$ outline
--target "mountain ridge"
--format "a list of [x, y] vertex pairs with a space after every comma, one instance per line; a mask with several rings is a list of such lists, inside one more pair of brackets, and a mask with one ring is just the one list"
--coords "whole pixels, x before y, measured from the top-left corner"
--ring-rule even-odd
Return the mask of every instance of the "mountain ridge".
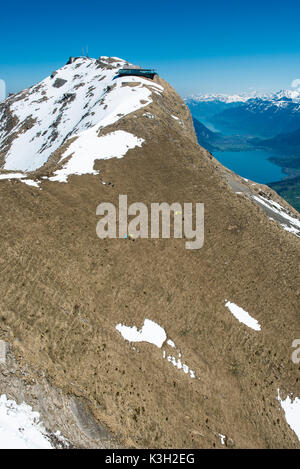
[[212, 95], [189, 98], [185, 100], [191, 110], [193, 116], [205, 124], [208, 121], [216, 127], [219, 131], [239, 135], [244, 134], [252, 137], [265, 138], [270, 138], [280, 133], [290, 132], [300, 127], [300, 94], [299, 90], [282, 90], [276, 93], [263, 95], [244, 95], [240, 96]]
[[[105, 101], [98, 103], [96, 123], [91, 114], [76, 122], [96, 124], [52, 143], [45, 159], [43, 152], [35, 156], [25, 149], [26, 164], [20, 168], [23, 154], [11, 150], [9, 138], [23, 138], [39, 122], [17, 121], [9, 110], [1, 135], [3, 168], [8, 154], [14, 169], [3, 169], [0, 175], [0, 212], [1, 226], [0, 339], [8, 346], [0, 382], [0, 390], [13, 398], [25, 396], [47, 421], [50, 431], [60, 430], [72, 445], [80, 446], [76, 429], [81, 429], [83, 447], [167, 448], [250, 448], [272, 447], [299, 448], [299, 437], [283, 409], [289, 398], [295, 406], [300, 395], [297, 365], [291, 361], [291, 344], [299, 334], [299, 298], [300, 221], [296, 211], [268, 187], [245, 180], [222, 166], [209, 152], [197, 143], [191, 115], [186, 105], [169, 84], [159, 77], [143, 83], [138, 76], [128, 80], [115, 78], [119, 85], [105, 93]], [[156, 238], [99, 239], [96, 234], [96, 208], [101, 201], [118, 207], [119, 194], [127, 194], [129, 202], [143, 202], [148, 208], [152, 202], [205, 203], [205, 239], [203, 248], [192, 252], [185, 249], [185, 240]], [[147, 319], [165, 331], [166, 339], [160, 347], [148, 341], [132, 342], [122, 337], [122, 326], [141, 331]], [[113, 142], [119, 142], [120, 132], [133, 135], [141, 144], [129, 145], [117, 157]], [[120, 90], [120, 105], [133, 110], [119, 117], [115, 107], [110, 107], [110, 94]], [[9, 101], [9, 106], [22, 104], [29, 115], [25, 93]], [[240, 310], [257, 325], [254, 329], [239, 319]], [[137, 103], [136, 96], [144, 87], [149, 101]], [[92, 99], [101, 98], [104, 89], [100, 83]], [[68, 118], [69, 97], [60, 119]], [[101, 73], [106, 74], [111, 60], [106, 58]], [[35, 170], [27, 165], [41, 156]], [[83, 168], [68, 166], [79, 158]], [[30, 178], [36, 185], [24, 184]], [[183, 364], [195, 374], [186, 373]], [[90, 87], [89, 77], [83, 86]], [[63, 97], [63, 85], [58, 89]]]

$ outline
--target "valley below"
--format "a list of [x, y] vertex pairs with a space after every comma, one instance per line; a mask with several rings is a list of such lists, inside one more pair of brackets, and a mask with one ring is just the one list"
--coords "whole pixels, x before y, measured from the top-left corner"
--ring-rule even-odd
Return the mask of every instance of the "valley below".
[[205, 147], [216, 157], [219, 162], [241, 176], [257, 183], [267, 184], [275, 190], [299, 211], [300, 207], [300, 129], [286, 132], [289, 127], [293, 129], [299, 125], [297, 109], [294, 102], [284, 101], [284, 114], [281, 110], [282, 106], [270, 105], [269, 97], [263, 109], [263, 103], [254, 101], [250, 104], [233, 102], [227, 103], [219, 101], [198, 102], [194, 100], [186, 100], [192, 114], [195, 130], [199, 144]]
[[267, 184], [279, 181], [285, 177], [285, 175], [280, 167], [269, 160], [272, 153], [265, 150], [254, 150], [246, 149], [248, 150], [236, 151], [214, 151], [213, 154], [219, 162], [243, 177], [262, 184]]

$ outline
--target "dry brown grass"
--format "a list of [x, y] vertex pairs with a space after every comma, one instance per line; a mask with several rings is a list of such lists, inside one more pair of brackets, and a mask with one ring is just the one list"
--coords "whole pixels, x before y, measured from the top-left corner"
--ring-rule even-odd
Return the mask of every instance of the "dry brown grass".
[[[155, 96], [151, 105], [122, 119], [106, 131], [121, 129], [130, 131], [146, 140], [141, 149], [130, 150], [124, 158], [96, 162], [95, 168], [100, 170], [102, 179], [113, 184], [104, 187], [98, 176], [72, 176], [67, 184], [42, 182], [42, 192], [18, 182], [1, 181], [0, 188], [1, 241], [0, 246], [0, 336], [14, 345], [20, 364], [29, 364], [38, 376], [43, 371], [50, 383], [69, 395], [86, 399], [96, 419], [104, 423], [128, 447], [208, 448], [222, 447], [218, 433], [225, 434], [236, 448], [299, 448], [297, 437], [287, 424], [277, 399], [277, 389], [300, 396], [299, 369], [290, 359], [292, 340], [300, 337], [299, 240], [272, 223], [251, 201], [234, 194], [208, 153], [197, 145], [189, 112], [174, 91], [165, 83], [165, 97]], [[205, 245], [199, 251], [186, 251], [183, 240], [99, 240], [96, 235], [96, 206], [105, 200], [118, 205], [118, 194], [128, 194], [128, 202], [201, 202], [205, 204]], [[135, 351], [114, 328], [118, 322], [141, 327], [146, 317], [164, 326], [168, 335], [182, 351], [183, 359], [201, 378], [193, 380], [162, 359], [162, 350], [145, 343], [138, 344]], [[224, 306], [226, 298], [241, 306], [260, 322], [263, 331], [256, 332], [239, 323]], [[184, 127], [169, 116], [170, 111], [184, 122]], [[146, 110], [157, 117], [152, 120], [142, 116]]]

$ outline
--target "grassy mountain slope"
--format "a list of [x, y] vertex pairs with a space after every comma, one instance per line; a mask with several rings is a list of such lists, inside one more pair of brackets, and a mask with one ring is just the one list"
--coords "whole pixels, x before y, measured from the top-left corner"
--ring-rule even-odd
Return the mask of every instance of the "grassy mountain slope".
[[[152, 87], [150, 103], [133, 111], [100, 129], [99, 138], [120, 131], [131, 133], [144, 142], [130, 149], [120, 158], [95, 159], [93, 174], [68, 175], [67, 183], [51, 180], [52, 176], [75, 157], [66, 152], [74, 140], [67, 140], [51, 154], [45, 165], [28, 175], [41, 186], [32, 188], [18, 179], [0, 180], [1, 241], [0, 246], [0, 338], [8, 343], [18, 362], [19, 374], [26, 365], [29, 380], [45, 380], [65, 395], [75, 397], [85, 403], [96, 422], [100, 422], [114, 437], [114, 444], [127, 447], [168, 448], [223, 448], [220, 434], [226, 435], [226, 445], [232, 447], [299, 448], [299, 440], [288, 424], [278, 400], [278, 391], [283, 399], [290, 394], [300, 397], [299, 367], [291, 361], [291, 342], [300, 335], [299, 311], [300, 301], [299, 281], [300, 249], [299, 238], [271, 220], [251, 196], [261, 192], [284, 205], [295, 216], [295, 212], [271, 191], [258, 185], [254, 187], [226, 170], [197, 143], [190, 114], [182, 100], [165, 81], [157, 76], [156, 83], [164, 89], [156, 93]], [[187, 251], [184, 239], [99, 239], [96, 235], [96, 207], [103, 200], [118, 205], [119, 194], [127, 194], [129, 203], [136, 202], [201, 202], [205, 204], [205, 244], [201, 250]], [[176, 350], [166, 343], [160, 349], [149, 343], [128, 343], [115, 328], [118, 323], [142, 328], [145, 317], [163, 326], [167, 335], [176, 345]], [[243, 308], [261, 324], [261, 331], [256, 331], [239, 322], [224, 305], [228, 300]], [[178, 359], [178, 352], [197, 376], [193, 379], [162, 356], [163, 352]]]

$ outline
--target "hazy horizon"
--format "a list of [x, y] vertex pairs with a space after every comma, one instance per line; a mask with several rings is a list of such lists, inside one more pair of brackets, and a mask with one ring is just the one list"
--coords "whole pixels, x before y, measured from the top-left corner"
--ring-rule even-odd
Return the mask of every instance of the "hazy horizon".
[[[297, 78], [297, 73], [288, 77], [283, 76], [281, 80], [277, 78], [273, 83], [266, 80], [252, 80], [248, 75], [248, 79], [240, 79], [239, 86], [235, 87], [231, 84], [225, 83], [221, 86], [217, 84], [217, 79], [214, 79], [214, 75], [218, 73], [218, 65], [212, 62], [211, 66], [206, 68], [205, 72], [199, 73], [200, 63], [189, 66], [190, 73], [190, 77], [184, 78], [174, 72], [177, 67], [182, 68], [177, 63], [145, 64], [135, 63], [136, 65], [149, 66], [156, 69], [162, 78], [166, 79], [176, 90], [182, 97], [187, 97], [191, 95], [204, 94], [250, 94], [253, 92], [263, 93], [276, 92], [282, 89], [294, 89], [293, 83]], [[60, 63], [59, 62], [47, 65], [17, 65], [14, 67], [7, 67], [6, 71], [0, 78], [0, 101], [2, 88], [1, 83], [5, 78], [6, 90], [6, 96], [9, 93], [16, 93], [41, 81], [52, 73], [52, 71], [64, 66], [70, 56], [68, 56], [64, 62]], [[199, 75], [198, 85], [192, 82], [197, 80], [197, 75]], [[247, 75], [247, 71], [243, 70], [240, 74]], [[91, 58], [97, 58], [101, 55], [107, 54], [101, 54]], [[213, 68], [217, 71], [215, 73], [211, 72]], [[111, 56], [121, 56], [115, 54]]]

